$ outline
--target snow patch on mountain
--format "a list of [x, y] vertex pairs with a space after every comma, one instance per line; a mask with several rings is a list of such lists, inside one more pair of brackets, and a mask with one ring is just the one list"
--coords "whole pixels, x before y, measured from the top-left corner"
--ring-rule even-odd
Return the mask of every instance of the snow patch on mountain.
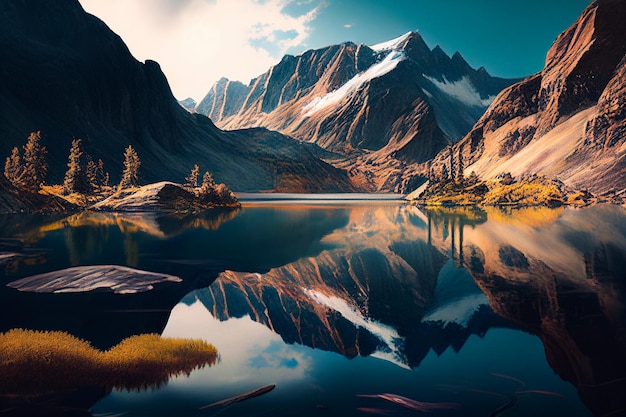
[[328, 93], [322, 97], [317, 97], [303, 107], [302, 111], [305, 118], [324, 108], [336, 103], [340, 102], [348, 97], [352, 93], [357, 90], [365, 83], [371, 80], [382, 76], [393, 70], [403, 60], [407, 58], [402, 51], [392, 51], [381, 61], [371, 66], [365, 71], [354, 76], [338, 89]]
[[481, 306], [488, 305], [487, 297], [482, 293], [480, 294], [473, 294], [456, 300], [448, 304], [441, 306], [430, 312], [423, 318], [423, 322], [433, 322], [442, 323], [444, 326], [450, 323], [456, 323], [466, 328], [473, 315], [478, 311]]
[[449, 96], [469, 106], [482, 107], [488, 107], [495, 98], [495, 96], [490, 96], [486, 98], [482, 98], [480, 94], [474, 86], [468, 76], [464, 76], [460, 79], [456, 81], [450, 81], [444, 76], [442, 81], [424, 74], [423, 77], [429, 81], [438, 89]]
[[397, 38], [370, 46], [371, 49], [377, 52], [387, 50], [391, 50], [401, 48], [403, 43], [405, 42], [407, 38], [411, 36], [413, 32], [407, 32], [407, 33]]
[[407, 367], [399, 351], [399, 346], [396, 346], [402, 339], [395, 329], [391, 327], [365, 317], [355, 308], [351, 306], [343, 299], [333, 296], [328, 296], [316, 290], [305, 289], [304, 291], [307, 296], [316, 303], [335, 311], [351, 323], [368, 331], [379, 338], [385, 345], [372, 355], [381, 359], [387, 360], [400, 366]]

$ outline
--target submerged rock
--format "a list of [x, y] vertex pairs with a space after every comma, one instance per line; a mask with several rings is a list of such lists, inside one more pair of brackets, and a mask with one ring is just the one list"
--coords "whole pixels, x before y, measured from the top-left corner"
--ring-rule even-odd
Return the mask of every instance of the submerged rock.
[[236, 197], [227, 187], [222, 184], [217, 185], [207, 191], [189, 190], [176, 183], [165, 181], [144, 186], [137, 189], [124, 190], [111, 196], [106, 199], [91, 206], [92, 210], [138, 212], [197, 212], [216, 207], [239, 207], [239, 203]]
[[7, 286], [23, 292], [52, 293], [86, 292], [103, 289], [112, 291], [117, 294], [129, 294], [149, 291], [153, 289], [155, 284], [167, 282], [182, 282], [181, 278], [170, 275], [139, 270], [127, 267], [115, 265], [95, 265], [75, 267], [32, 276], [8, 283]]

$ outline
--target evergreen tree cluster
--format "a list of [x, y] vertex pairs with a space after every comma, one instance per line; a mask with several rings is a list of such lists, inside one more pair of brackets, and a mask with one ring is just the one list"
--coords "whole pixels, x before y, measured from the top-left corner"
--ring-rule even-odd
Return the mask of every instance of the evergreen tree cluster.
[[[13, 148], [10, 156], [5, 159], [4, 175], [13, 185], [20, 189], [31, 192], [38, 192], [45, 183], [48, 171], [48, 166], [46, 161], [47, 149], [41, 145], [41, 132], [31, 132], [26, 144], [22, 148], [23, 154], [17, 146]], [[74, 139], [71, 145], [68, 158], [67, 169], [63, 183], [63, 194], [68, 195], [73, 193], [86, 194], [101, 192], [108, 187], [110, 176], [104, 167], [104, 163], [101, 158], [96, 162], [84, 151], [81, 139]], [[139, 186], [139, 168], [141, 164], [137, 153], [130, 144], [125, 150], [122, 176], [117, 190]]]
[[[185, 177], [185, 182], [184, 186], [190, 189], [194, 189], [198, 188], [198, 182], [200, 169], [198, 164], [195, 164], [191, 171], [189, 176]], [[206, 193], [215, 188], [215, 182], [212, 175], [209, 171], [205, 171], [203, 175], [202, 182], [200, 186], [200, 192]]]
[[64, 180], [63, 187], [63, 193], [67, 195], [72, 193], [87, 194], [97, 191], [102, 191], [104, 187], [108, 187], [109, 175], [104, 169], [104, 163], [100, 158], [97, 163], [93, 161], [92, 157], [84, 152], [81, 139], [75, 139], [72, 142], [68, 159], [67, 169]]
[[[442, 165], [438, 176], [435, 169], [429, 165], [428, 171], [429, 175], [429, 179], [433, 182], [453, 182], [461, 184], [465, 183], [466, 177], [465, 179], [464, 172], [465, 166], [463, 156], [462, 149], [459, 149], [456, 156], [454, 155], [453, 146], [448, 146], [448, 155], [447, 160]], [[472, 173], [474, 177], [476, 175]]]
[[48, 166], [46, 161], [47, 151], [46, 147], [41, 145], [41, 132], [37, 131], [30, 134], [26, 144], [22, 147], [23, 151], [22, 156], [18, 148], [14, 147], [10, 156], [6, 159], [4, 173], [8, 180], [18, 188], [32, 192], [37, 192], [45, 182], [48, 170]]

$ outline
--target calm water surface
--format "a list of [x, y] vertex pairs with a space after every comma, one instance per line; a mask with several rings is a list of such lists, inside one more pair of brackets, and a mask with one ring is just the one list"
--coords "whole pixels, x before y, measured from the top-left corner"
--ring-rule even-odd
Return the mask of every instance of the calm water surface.
[[[258, 201], [237, 211], [217, 211], [200, 216], [124, 215], [82, 213], [64, 218], [37, 216], [9, 216], [0, 218], [0, 332], [15, 328], [66, 330], [104, 350], [135, 334], [156, 332], [169, 337], [202, 338], [216, 345], [220, 355], [219, 363], [170, 380], [167, 384], [140, 391], [56, 393], [54, 399], [34, 400], [41, 414], [111, 416], [365, 416], [369, 415], [514, 416], [601, 416], [624, 415], [626, 383], [626, 211], [622, 207], [603, 206], [584, 209], [529, 209], [513, 211], [423, 210], [394, 202], [361, 201], [350, 205], [336, 200], [322, 204], [290, 199], [289, 203]], [[184, 282], [159, 286], [146, 293], [121, 295], [104, 292], [69, 294], [40, 294], [19, 292], [5, 285], [17, 279], [74, 265], [116, 264], [179, 276]], [[225, 406], [200, 407], [274, 383], [277, 388], [262, 396]], [[19, 409], [0, 407], [0, 414], [19, 414]]]

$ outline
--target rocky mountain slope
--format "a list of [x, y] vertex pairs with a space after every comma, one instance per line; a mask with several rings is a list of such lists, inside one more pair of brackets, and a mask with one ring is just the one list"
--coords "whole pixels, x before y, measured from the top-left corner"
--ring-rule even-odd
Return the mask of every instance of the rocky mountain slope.
[[49, 150], [50, 180], [58, 182], [62, 180], [72, 139], [82, 138], [86, 151], [103, 160], [113, 182], [119, 179], [124, 148], [132, 144], [142, 160], [141, 177], [146, 182], [165, 180], [182, 181], [195, 163], [212, 172], [217, 181], [226, 183], [235, 190], [348, 191], [354, 189], [344, 173], [319, 160], [314, 154], [317, 150], [310, 146], [304, 146], [288, 137], [262, 129], [223, 132], [204, 116], [191, 114], [178, 105], [158, 64], [152, 61], [141, 63], [133, 58], [123, 41], [100, 20], [84, 11], [77, 0], [54, 2], [42, 0], [18, 0], [0, 3], [0, 132], [0, 157], [9, 156], [12, 147], [22, 145], [31, 131], [42, 131], [43, 143]]
[[410, 186], [412, 178], [403, 175], [408, 165], [427, 161], [445, 146], [462, 138], [484, 112], [495, 96], [514, 81], [491, 77], [483, 67], [475, 71], [457, 51], [451, 58], [438, 46], [431, 50], [418, 33], [408, 33], [396, 39], [370, 47], [349, 42], [316, 50], [310, 50], [298, 56], [287, 55], [275, 66], [246, 85], [223, 78], [217, 82], [195, 109], [198, 113], [207, 114], [219, 127], [232, 128], [263, 126], [318, 145], [339, 155], [341, 159], [329, 160], [336, 165], [349, 170], [353, 181], [363, 189], [403, 191]]
[[[517, 176], [525, 174], [541, 174], [557, 178], [573, 188], [586, 188], [595, 193], [624, 193], [626, 189], [626, 86], [626, 3], [619, 0], [603, 0], [592, 3], [582, 14], [578, 20], [558, 37], [547, 54], [545, 66], [542, 71], [510, 87], [501, 93], [469, 133], [453, 150], [454, 155], [462, 154], [466, 173], [473, 171], [487, 179], [504, 172]], [[435, 166], [441, 167], [449, 156], [447, 150], [436, 157]]]

